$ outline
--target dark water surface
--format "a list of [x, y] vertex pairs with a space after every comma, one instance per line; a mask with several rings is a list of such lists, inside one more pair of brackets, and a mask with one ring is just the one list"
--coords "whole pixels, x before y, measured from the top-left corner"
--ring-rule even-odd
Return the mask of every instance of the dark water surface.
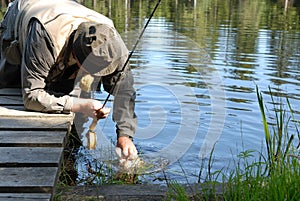
[[[135, 142], [139, 150], [144, 156], [155, 157], [163, 156], [172, 162], [166, 172], [169, 177], [183, 183], [187, 179], [191, 182], [198, 181], [198, 175], [202, 162], [207, 160], [215, 142], [213, 170], [232, 167], [238, 153], [244, 150], [253, 149], [259, 151], [264, 151], [264, 132], [256, 92], [256, 85], [262, 93], [265, 103], [269, 110], [267, 114], [270, 118], [274, 117], [272, 101], [269, 92], [271, 88], [276, 104], [282, 102], [287, 109], [285, 98], [289, 98], [297, 119], [299, 119], [300, 109], [299, 103], [300, 84], [299, 45], [300, 41], [299, 22], [300, 7], [295, 4], [285, 9], [281, 1], [256, 0], [236, 1], [163, 1], [146, 31], [144, 36], [131, 60], [137, 92], [136, 112], [139, 118], [139, 125], [136, 135]], [[118, 30], [122, 35], [130, 51], [156, 2], [152, 1], [125, 1], [98, 1], [93, 5], [92, 1], [86, 1], [85, 4], [106, 15], [113, 19]], [[115, 140], [114, 124], [110, 119], [99, 123], [98, 149], [91, 156], [99, 159], [99, 154], [103, 145], [108, 146], [110, 142]], [[106, 94], [95, 94], [99, 98], [104, 98]], [[291, 125], [291, 134], [295, 133]], [[206, 166], [202, 172], [207, 172]]]

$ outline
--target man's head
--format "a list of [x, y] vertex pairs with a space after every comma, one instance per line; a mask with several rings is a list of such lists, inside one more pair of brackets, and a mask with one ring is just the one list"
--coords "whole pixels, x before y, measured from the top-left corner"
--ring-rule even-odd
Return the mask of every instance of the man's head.
[[82, 22], [79, 26], [75, 33], [73, 45], [73, 52], [76, 58], [84, 69], [90, 73], [97, 76], [103, 76], [108, 75], [112, 73], [117, 69], [121, 70], [127, 58], [128, 54], [128, 50], [125, 45], [122, 39], [118, 33], [115, 28], [108, 25], [94, 22]]

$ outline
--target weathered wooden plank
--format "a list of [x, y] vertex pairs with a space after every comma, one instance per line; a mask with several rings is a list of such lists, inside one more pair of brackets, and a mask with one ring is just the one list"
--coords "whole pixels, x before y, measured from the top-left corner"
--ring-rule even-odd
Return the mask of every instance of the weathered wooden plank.
[[[168, 200], [167, 197], [169, 191], [170, 193], [170, 189], [167, 185], [155, 184], [138, 184], [132, 185], [116, 184], [111, 185], [89, 186], [71, 186], [65, 187], [61, 186], [56, 189], [56, 192], [59, 196], [60, 200], [84, 200], [88, 199], [92, 200], [94, 199], [103, 201], [128, 200], [155, 201], [153, 200], [159, 201]], [[196, 183], [194, 184], [178, 184], [180, 188], [182, 188], [187, 196], [192, 200], [224, 200], [222, 196], [226, 188], [223, 183], [215, 183], [211, 184], [205, 183]], [[209, 197], [213, 199], [207, 199], [206, 193], [212, 190], [217, 197]], [[204, 192], [203, 196], [200, 195]]]
[[69, 114], [62, 114], [46, 113], [30, 111], [25, 110], [25, 109], [23, 106], [19, 105], [8, 105], [6, 106], [0, 106], [0, 117], [11, 117], [9, 118], [18, 117], [28, 118], [31, 117], [51, 117], [68, 119], [72, 119], [74, 115], [73, 113]]
[[21, 96], [0, 96], [0, 106], [13, 105], [18, 105], [23, 106], [23, 101]]
[[73, 114], [53, 114], [30, 111], [26, 111], [23, 104], [21, 89], [0, 89], [0, 179], [0, 200], [52, 200], [54, 188], [58, 175], [67, 133], [70, 129], [74, 116]]
[[119, 201], [124, 200], [140, 200], [145, 201], [152, 200], [161, 201], [166, 200], [166, 197], [168, 190], [167, 186], [157, 185], [138, 184], [134, 185], [122, 185], [115, 184], [117, 185], [101, 185], [96, 187], [94, 186], [85, 186], [63, 187], [59, 187], [56, 192], [58, 192], [60, 196], [61, 200], [69, 199], [70, 200], [85, 200], [88, 196], [88, 198], [93, 199], [102, 198], [98, 200], [112, 201], [119, 200]]
[[67, 132], [65, 131], [0, 131], [0, 147], [53, 147], [62, 147], [65, 145]]
[[63, 149], [62, 147], [48, 148], [50, 147], [0, 147], [0, 167], [58, 167], [61, 161]]
[[51, 194], [41, 193], [14, 193], [16, 194], [8, 193], [0, 193], [0, 200], [3, 201], [47, 201], [51, 200]]
[[21, 96], [22, 94], [22, 90], [19, 88], [3, 88], [5, 89], [0, 89], [0, 96]]
[[[10, 112], [7, 110], [17, 110], [18, 112], [25, 111], [25, 109], [23, 105], [8, 105], [4, 106], [0, 106], [0, 114], [3, 114]], [[3, 115], [0, 115], [1, 116]]]
[[4, 117], [0, 116], [0, 130], [50, 130], [48, 131], [55, 130], [69, 130], [71, 124], [70, 120], [72, 119], [66, 117], [66, 118], [49, 117], [45, 118], [41, 117], [14, 118], [10, 117]]
[[0, 168], [0, 193], [53, 193], [54, 186], [57, 178], [58, 171], [58, 167], [27, 167], [23, 168]]

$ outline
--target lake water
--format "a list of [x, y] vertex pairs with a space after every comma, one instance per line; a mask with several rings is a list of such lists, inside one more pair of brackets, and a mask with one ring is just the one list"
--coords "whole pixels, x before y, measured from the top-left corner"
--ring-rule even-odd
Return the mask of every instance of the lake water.
[[[212, 171], [233, 166], [238, 152], [251, 149], [259, 151], [264, 150], [264, 132], [256, 92], [256, 86], [262, 93], [266, 106], [270, 110], [267, 114], [271, 122], [274, 115], [272, 102], [269, 92], [269, 88], [273, 93], [274, 101], [279, 104], [281, 99], [287, 109], [285, 97], [288, 97], [297, 120], [300, 114], [300, 56], [299, 5], [294, 4], [285, 9], [281, 1], [254, 0], [238, 1], [178, 1], [162, 1], [162, 2], [150, 23], [131, 60], [137, 94], [136, 110], [139, 124], [134, 141], [140, 153], [146, 157], [161, 157], [168, 158], [171, 163], [166, 170], [166, 176], [179, 182], [197, 182], [200, 168], [203, 161], [207, 162], [210, 152], [215, 143]], [[137, 37], [156, 3], [155, 1], [141, 1], [84, 1], [86, 5], [112, 18], [130, 51]], [[101, 147], [111, 145], [111, 141], [115, 141], [115, 128], [110, 116], [107, 120], [101, 120], [97, 126], [98, 140], [97, 150], [89, 152], [91, 158], [79, 159], [79, 165], [78, 169], [82, 172], [81, 179], [87, 177], [84, 168], [84, 160], [102, 160], [98, 155], [103, 155]], [[157, 182], [156, 177], [163, 178], [162, 172], [150, 177], [146, 177], [146, 182]], [[94, 94], [98, 99], [105, 99], [106, 93]], [[85, 149], [79, 153], [88, 154]], [[290, 134], [294, 132], [292, 124]], [[203, 172], [207, 172], [207, 166], [205, 166]], [[84, 127], [89, 127], [89, 121]]]

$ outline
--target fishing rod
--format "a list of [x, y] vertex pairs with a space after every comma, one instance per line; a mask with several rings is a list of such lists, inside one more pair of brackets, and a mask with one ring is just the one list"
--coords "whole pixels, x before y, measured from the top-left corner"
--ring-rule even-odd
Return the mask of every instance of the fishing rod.
[[108, 101], [111, 95], [115, 89], [117, 84], [120, 80], [129, 61], [142, 37], [150, 21], [158, 7], [161, 1], [162, 0], [158, 0], [158, 1], [151, 14], [149, 18], [143, 28], [142, 31], [139, 36], [132, 50], [126, 60], [119, 74], [118, 75], [117, 79], [115, 83], [110, 91], [107, 96], [103, 104], [101, 109], [103, 109]]

